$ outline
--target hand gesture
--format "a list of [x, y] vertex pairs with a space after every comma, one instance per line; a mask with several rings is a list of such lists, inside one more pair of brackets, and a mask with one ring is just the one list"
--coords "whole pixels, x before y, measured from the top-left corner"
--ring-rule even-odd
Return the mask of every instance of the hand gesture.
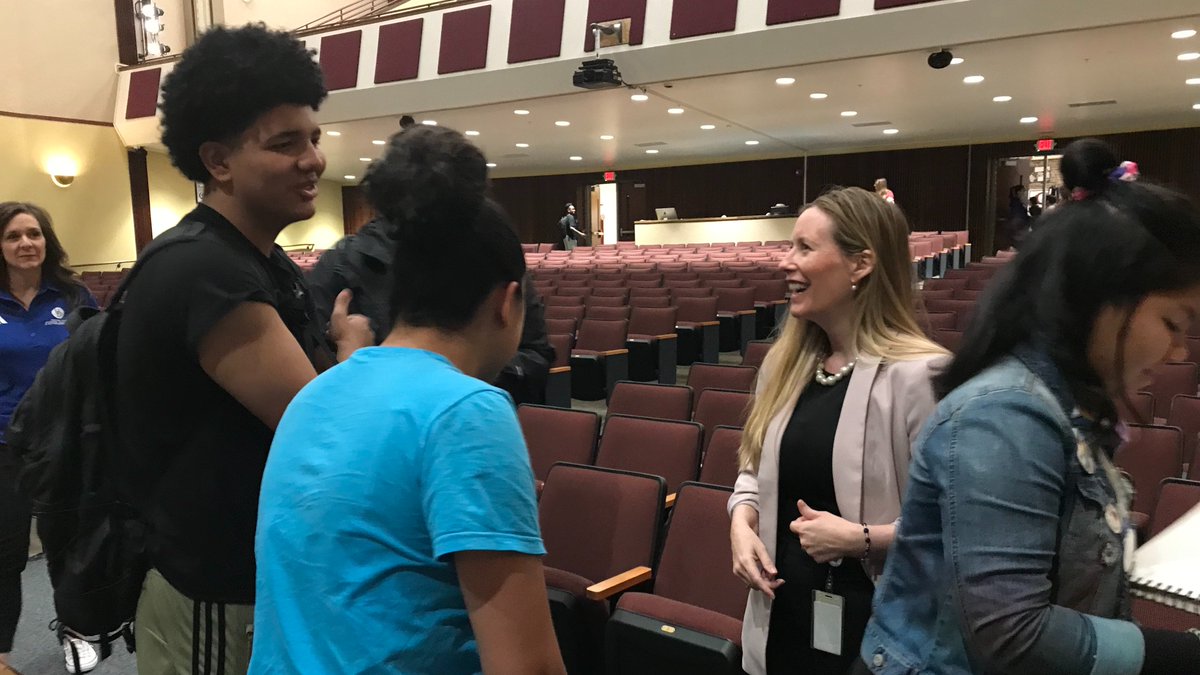
[[752, 507], [741, 505], [734, 510], [730, 533], [733, 564], [733, 573], [751, 589], [761, 591], [769, 598], [775, 599], [775, 590], [785, 582], [776, 578], [778, 573], [757, 532], [757, 513]]
[[329, 331], [329, 337], [336, 344], [338, 353], [338, 361], [343, 361], [358, 348], [375, 345], [375, 337], [370, 327], [369, 319], [365, 316], [360, 314], [350, 314], [349, 309], [353, 294], [348, 288], [339, 293], [335, 301], [331, 316]]
[[829, 512], [813, 510], [802, 499], [797, 502], [801, 518], [792, 521], [789, 527], [790, 531], [797, 535], [803, 548], [813, 560], [819, 563], [826, 563], [840, 558], [860, 555], [865, 545], [861, 527]]

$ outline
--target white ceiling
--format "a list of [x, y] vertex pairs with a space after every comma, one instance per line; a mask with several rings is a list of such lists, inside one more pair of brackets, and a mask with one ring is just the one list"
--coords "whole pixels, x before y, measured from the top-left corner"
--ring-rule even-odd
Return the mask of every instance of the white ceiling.
[[[1187, 28], [1200, 30], [1200, 15], [1182, 20], [1160, 21], [978, 43], [953, 48], [966, 62], [937, 72], [924, 63], [928, 52], [911, 52], [647, 85], [648, 102], [632, 102], [629, 90], [582, 91], [560, 96], [453, 110], [411, 111], [418, 121], [426, 119], [461, 130], [479, 130], [475, 141], [496, 166], [495, 177], [600, 171], [857, 151], [1165, 128], [1200, 126], [1200, 85], [1186, 86], [1185, 79], [1200, 78], [1200, 60], [1179, 62], [1179, 53], [1200, 51], [1200, 35], [1184, 40], [1172, 39], [1171, 32]], [[385, 139], [398, 128], [396, 116], [327, 125], [343, 135], [322, 142], [330, 163], [326, 177], [353, 184], [367, 166], [360, 158], [376, 158], [383, 150], [371, 140]], [[1114, 99], [1115, 105], [1073, 108], [1069, 104]], [[983, 84], [963, 84], [967, 75], [984, 75]], [[645, 154], [646, 143], [661, 143], [658, 155]], [[792, 86], [778, 86], [776, 77], [796, 78]], [[1037, 124], [1020, 124], [1024, 116], [1039, 116]], [[998, 95], [1013, 96], [1011, 103], [992, 102]], [[813, 91], [829, 94], [825, 100], [811, 100]], [[869, 122], [891, 122], [886, 126], [854, 127]], [[668, 114], [670, 107], [683, 107], [683, 115]], [[859, 113], [851, 119], [839, 115], [848, 109]], [[883, 135], [886, 127], [900, 129], [897, 135]], [[528, 116], [515, 116], [513, 109], [528, 109]], [[700, 130], [702, 124], [716, 124], [715, 130]], [[602, 133], [614, 136], [612, 142], [599, 139]], [[571, 122], [567, 128], [554, 125], [558, 120]]]

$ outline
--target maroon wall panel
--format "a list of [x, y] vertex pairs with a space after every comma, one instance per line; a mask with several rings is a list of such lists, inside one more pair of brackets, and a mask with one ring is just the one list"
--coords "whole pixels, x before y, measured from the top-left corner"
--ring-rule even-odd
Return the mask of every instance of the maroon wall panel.
[[508, 53], [508, 63], [516, 63], [560, 56], [565, 8], [565, 0], [513, 0]]
[[735, 29], [738, 1], [734, 0], [674, 0], [672, 14], [670, 37], [676, 39], [731, 31]]
[[324, 74], [326, 88], [331, 91], [356, 88], [357, 84], [362, 36], [362, 31], [352, 31], [350, 32], [322, 37], [319, 53], [320, 66]]
[[380, 26], [375, 77], [374, 82], [377, 84], [415, 79], [418, 75], [423, 28], [423, 18]]
[[767, 25], [772, 25], [835, 16], [840, 13], [840, 0], [769, 0], [767, 12]]
[[487, 5], [455, 12], [448, 12], [443, 15], [440, 48], [438, 74], [444, 74], [484, 68], [486, 64], [491, 12], [491, 5]]
[[890, 9], [891, 8], [925, 3], [937, 1], [938, 0], [875, 0], [875, 9], [877, 10]]
[[155, 116], [161, 76], [161, 67], [147, 70], [133, 72], [131, 76], [127, 100], [126, 119], [134, 119]]
[[[588, 24], [628, 18], [632, 20], [629, 29], [629, 44], [636, 45], [642, 44], [646, 11], [646, 0], [589, 0], [588, 19]], [[585, 27], [586, 36], [585, 43], [585, 51], [594, 51], [594, 35]]]

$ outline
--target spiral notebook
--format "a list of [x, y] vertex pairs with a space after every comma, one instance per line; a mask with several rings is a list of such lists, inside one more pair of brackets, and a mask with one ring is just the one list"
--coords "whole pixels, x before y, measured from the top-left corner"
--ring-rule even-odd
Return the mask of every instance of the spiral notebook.
[[1200, 504], [1137, 549], [1134, 558], [1134, 566], [1131, 576], [1132, 591], [1136, 596], [1195, 614], [1200, 614]]

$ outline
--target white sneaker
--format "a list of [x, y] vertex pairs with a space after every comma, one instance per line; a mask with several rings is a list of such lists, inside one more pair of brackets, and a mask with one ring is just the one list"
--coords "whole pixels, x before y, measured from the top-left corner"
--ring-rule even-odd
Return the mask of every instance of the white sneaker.
[[[83, 640], [67, 637], [62, 643], [65, 659], [65, 668], [68, 673], [77, 674], [90, 672], [98, 665], [99, 657], [96, 649], [89, 643]], [[79, 669], [76, 669], [75, 656], [78, 655]]]

